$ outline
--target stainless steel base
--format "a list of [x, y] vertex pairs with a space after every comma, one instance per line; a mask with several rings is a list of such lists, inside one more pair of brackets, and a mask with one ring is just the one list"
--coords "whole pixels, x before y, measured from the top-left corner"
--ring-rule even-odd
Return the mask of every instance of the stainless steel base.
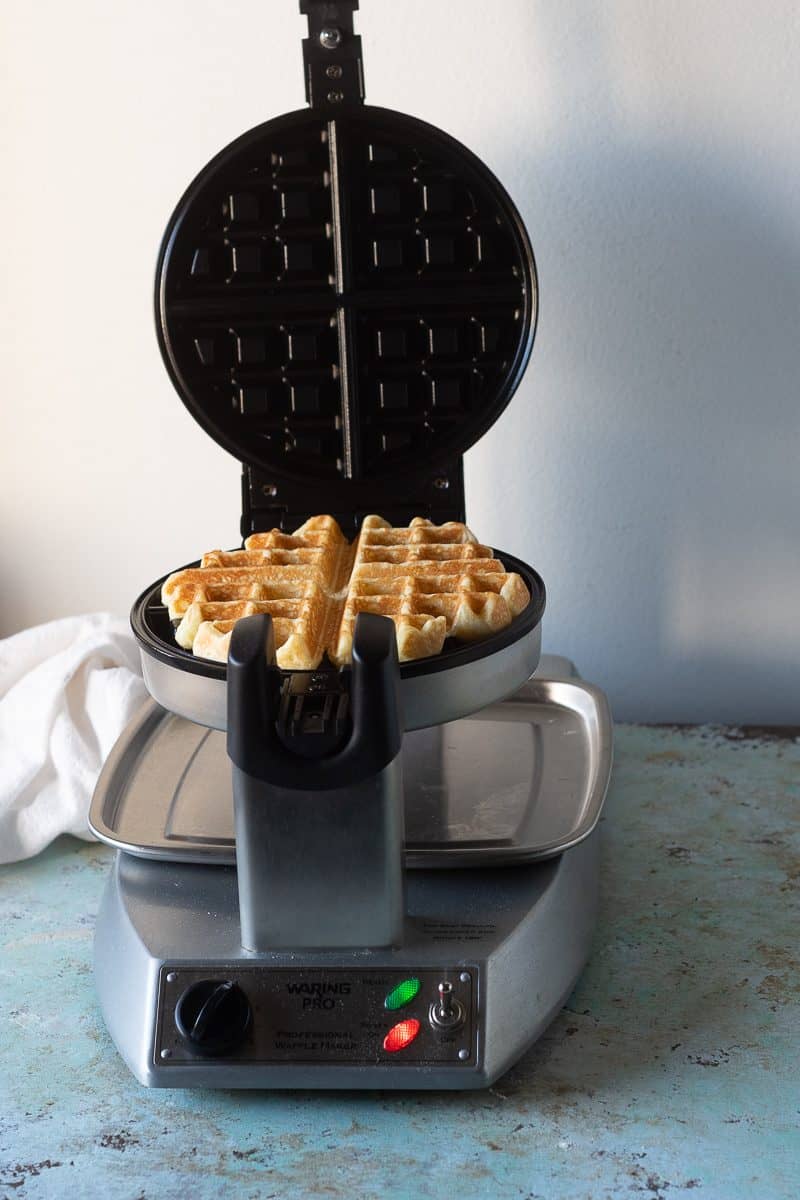
[[[462, 1089], [486, 1086], [503, 1073], [545, 1029], [565, 1000], [587, 958], [597, 905], [599, 819], [611, 765], [611, 724], [603, 694], [576, 679], [566, 659], [542, 663], [558, 679], [533, 679], [519, 695], [471, 720], [406, 737], [406, 823], [424, 820], [426, 849], [406, 858], [406, 907], [398, 937], [377, 949], [307, 949], [267, 934], [256, 950], [243, 950], [235, 867], [219, 857], [233, 839], [218, 824], [231, 821], [229, 781], [212, 770], [223, 754], [207, 748], [218, 738], [165, 714], [167, 744], [158, 743], [162, 717], [148, 710], [117, 746], [94, 799], [93, 821], [120, 849], [98, 915], [94, 948], [97, 988], [106, 1025], [131, 1071], [147, 1086], [182, 1087]], [[187, 1034], [186, 996], [210, 995], [235, 995], [248, 1014], [239, 1039], [213, 1058]], [[171, 861], [179, 826], [183, 843], [206, 841], [214, 852], [200, 861]], [[435, 1013], [439, 982], [451, 989], [458, 1026], [444, 1026]], [[433, 821], [445, 783], [467, 811], [452, 829], [456, 808]], [[203, 812], [181, 821], [173, 803], [184, 787]], [[419, 989], [396, 1011], [386, 1000], [404, 980]], [[414, 1035], [401, 1049], [392, 1049], [385, 1040], [396, 1025]], [[168, 799], [153, 827], [152, 799]], [[552, 827], [560, 813], [572, 833]], [[518, 854], [552, 857], [521, 863]], [[297, 886], [302, 890], [302, 857], [297, 860]], [[460, 767], [454, 775], [448, 756], [451, 749]], [[444, 829], [458, 844], [440, 844]], [[207, 815], [218, 808], [216, 826]], [[177, 785], [169, 773], [180, 767]], [[314, 870], [325, 868], [324, 852]]]
[[[119, 853], [101, 904], [95, 934], [96, 984], [104, 1019], [122, 1057], [141, 1084], [160, 1087], [463, 1089], [487, 1086], [506, 1071], [547, 1026], [563, 1004], [588, 956], [597, 903], [599, 830], [557, 858], [526, 866], [453, 872], [421, 870], [407, 873], [407, 909], [403, 946], [398, 949], [254, 954], [241, 949], [235, 868], [155, 862]], [[193, 1053], [176, 1030], [175, 1001], [193, 980], [216, 977], [235, 980], [252, 1002], [253, 1022], [244, 1044], [224, 1058], [207, 1059]], [[465, 1023], [453, 1034], [441, 1034], [430, 1025], [429, 1012], [439, 978], [454, 980], [465, 1007]], [[375, 995], [405, 976], [421, 979], [420, 994], [398, 1013], [376, 1006]], [[391, 1054], [383, 1049], [383, 1037], [396, 1020], [419, 1019], [420, 1034], [408, 1048]]]

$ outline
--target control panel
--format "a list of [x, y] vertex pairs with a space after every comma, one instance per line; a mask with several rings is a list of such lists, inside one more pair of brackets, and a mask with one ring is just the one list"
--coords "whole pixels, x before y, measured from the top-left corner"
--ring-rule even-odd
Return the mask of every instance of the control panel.
[[241, 1063], [391, 1063], [476, 1065], [478, 1033], [478, 974], [475, 967], [404, 969], [337, 969], [249, 967], [240, 963], [210, 967], [163, 966], [160, 972], [154, 1060], [158, 1066], [214, 1060]]

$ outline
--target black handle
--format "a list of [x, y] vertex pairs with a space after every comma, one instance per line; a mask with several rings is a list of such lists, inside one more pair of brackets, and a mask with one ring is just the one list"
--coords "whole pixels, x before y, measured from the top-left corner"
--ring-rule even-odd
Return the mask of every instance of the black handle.
[[228, 727], [226, 748], [233, 763], [248, 775], [280, 787], [298, 790], [326, 790], [355, 784], [380, 771], [398, 755], [403, 737], [399, 701], [399, 669], [394, 624], [389, 618], [361, 612], [356, 619], [350, 680], [351, 731], [344, 746], [326, 757], [312, 759], [292, 752], [278, 732], [282, 676], [274, 665], [274, 640], [270, 615], [260, 614], [238, 620], [230, 641], [227, 672]]
[[361, 38], [354, 33], [353, 12], [359, 8], [359, 0], [300, 0], [300, 12], [308, 17], [309, 35], [303, 42], [306, 96], [311, 107], [328, 109], [332, 112], [345, 107], [363, 103], [365, 96], [361, 44]]

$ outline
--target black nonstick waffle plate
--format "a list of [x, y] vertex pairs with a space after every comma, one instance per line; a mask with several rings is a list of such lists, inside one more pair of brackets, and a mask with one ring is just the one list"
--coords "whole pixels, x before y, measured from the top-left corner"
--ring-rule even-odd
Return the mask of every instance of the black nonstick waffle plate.
[[156, 298], [159, 340], [169, 372], [186, 406], [211, 436], [268, 482], [261, 489], [273, 508], [290, 507], [295, 523], [312, 511], [352, 515], [374, 511], [395, 519], [400, 495], [422, 515], [447, 487], [461, 488], [452, 466], [498, 417], [520, 380], [531, 350], [537, 298], [534, 259], [522, 221], [507, 194], [488, 168], [461, 144], [431, 125], [389, 110], [357, 106], [334, 117], [312, 109], [291, 113], [249, 131], [216, 156], [190, 185], [169, 223], [158, 264]]

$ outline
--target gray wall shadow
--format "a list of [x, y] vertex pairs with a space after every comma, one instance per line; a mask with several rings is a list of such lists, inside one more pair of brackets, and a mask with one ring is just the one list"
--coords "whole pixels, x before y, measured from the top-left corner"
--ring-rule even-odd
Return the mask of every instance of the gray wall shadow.
[[[800, 601], [800, 407], [797, 402], [800, 373], [800, 235], [738, 168], [735, 153], [701, 162], [677, 145], [634, 143], [612, 132], [592, 151], [565, 143], [532, 153], [527, 175], [535, 182], [532, 194], [514, 197], [526, 214], [540, 270], [542, 306], [539, 330], [529, 371], [507, 413], [481, 447], [475, 472], [502, 483], [513, 501], [504, 517], [503, 545], [537, 565], [548, 584], [545, 649], [574, 657], [581, 672], [607, 689], [617, 719], [782, 723], [796, 719], [800, 645], [791, 611]], [[501, 146], [493, 163], [501, 175], [525, 149]], [[548, 205], [561, 203], [569, 197], [569, 221], [548, 217]], [[565, 247], [567, 228], [574, 228], [577, 244]]]

